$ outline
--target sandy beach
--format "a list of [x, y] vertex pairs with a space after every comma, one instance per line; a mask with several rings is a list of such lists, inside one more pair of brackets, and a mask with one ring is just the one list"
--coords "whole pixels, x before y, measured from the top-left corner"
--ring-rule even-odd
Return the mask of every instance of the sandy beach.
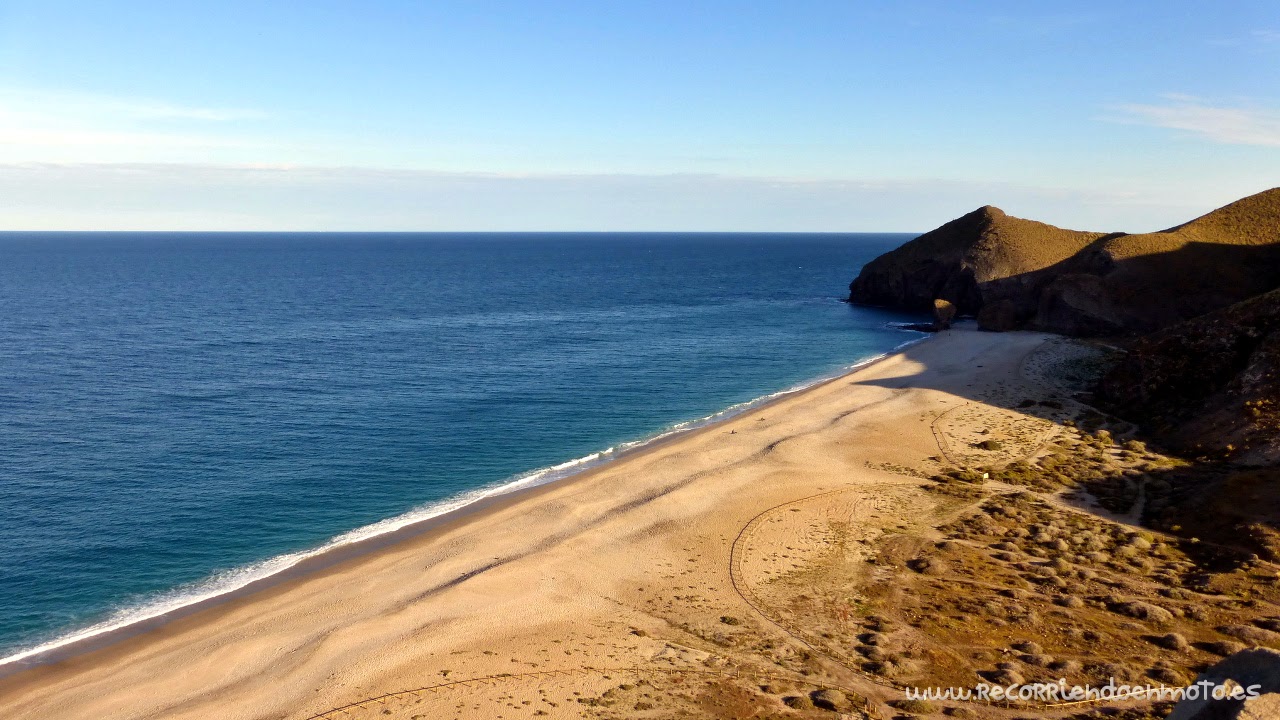
[[112, 645], [0, 679], [0, 715], [12, 719], [203, 718], [305, 718], [384, 694], [500, 674], [509, 677], [392, 697], [333, 717], [582, 717], [585, 698], [606, 691], [628, 676], [627, 688], [652, 688], [622, 714], [639, 715], [673, 697], [714, 717], [746, 688], [772, 682], [844, 687], [874, 701], [890, 691], [818, 652], [820, 642], [787, 625], [795, 582], [828, 547], [869, 547], [886, 534], [913, 528], [928, 533], [941, 499], [923, 489], [927, 478], [970, 447], [965, 434], [980, 426], [1000, 429], [1009, 457], [1032, 455], [1055, 433], [1055, 423], [1000, 407], [1044, 390], [1035, 373], [1036, 353], [1055, 342], [1037, 333], [990, 333], [958, 328], [844, 376], [578, 476], [464, 513], [414, 537], [207, 609]]
[[1280, 720], [1280, 24], [1280, 0], [1207, 3], [743, 3], [611, 2], [117, 3], [7, 2], [0, 17], [0, 720]]

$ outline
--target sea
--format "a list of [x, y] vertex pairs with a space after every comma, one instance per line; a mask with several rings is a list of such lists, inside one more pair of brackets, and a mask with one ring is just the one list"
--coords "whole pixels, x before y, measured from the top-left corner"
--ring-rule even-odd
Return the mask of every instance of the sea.
[[232, 591], [314, 555], [454, 510], [493, 494], [552, 481], [605, 462], [648, 442], [714, 421], [882, 356], [922, 335], [898, 326], [921, 318], [843, 303], [849, 281], [865, 262], [913, 237], [901, 234], [463, 233], [10, 233], [0, 233], [0, 664], [29, 665], [49, 650]]

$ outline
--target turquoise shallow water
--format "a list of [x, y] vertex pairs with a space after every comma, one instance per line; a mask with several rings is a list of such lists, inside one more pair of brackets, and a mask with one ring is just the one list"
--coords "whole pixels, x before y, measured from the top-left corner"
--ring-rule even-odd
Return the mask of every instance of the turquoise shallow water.
[[913, 318], [839, 302], [860, 265], [911, 237], [903, 235], [643, 234], [6, 234], [0, 240], [0, 657], [154, 614], [276, 571], [315, 549], [364, 537], [452, 507], [513, 481], [542, 482], [610, 457], [608, 453], [741, 404], [833, 373], [919, 336], [889, 324]]

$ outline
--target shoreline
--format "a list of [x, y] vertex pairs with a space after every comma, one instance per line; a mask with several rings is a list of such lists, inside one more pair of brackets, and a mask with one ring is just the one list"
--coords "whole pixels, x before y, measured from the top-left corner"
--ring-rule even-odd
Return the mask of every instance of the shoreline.
[[[0, 678], [0, 713], [16, 720], [133, 720], [137, 718], [255, 720], [313, 717], [399, 691], [446, 685], [452, 689], [404, 697], [402, 712], [379, 705], [351, 717], [455, 717], [461, 719], [579, 717], [584, 703], [623, 681], [654, 695], [628, 703], [702, 703], [695, 695], [680, 698], [611, 676], [616, 668], [661, 673], [695, 671], [787, 672], [794, 683], [821, 676], [864, 697], [886, 699], [880, 687], [805, 650], [805, 639], [777, 623], [769, 608], [787, 603], [775, 578], [809, 577], [796, 553], [823, 558], [839, 533], [849, 533], [855, 557], [876, 542], [928, 524], [941, 498], [926, 489], [939, 449], [933, 423], [957, 410], [1009, 413], [979, 400], [1019, 377], [1021, 361], [1045, 342], [1041, 333], [982, 333], [962, 327], [931, 336], [862, 366], [711, 425], [663, 440], [570, 478], [498, 497], [340, 557], [324, 568], [314, 568], [101, 647]], [[748, 674], [723, 680], [744, 693], [761, 693]], [[467, 678], [505, 678], [494, 684], [468, 684]], [[777, 697], [759, 699], [770, 708], [781, 707]], [[869, 568], [856, 558], [850, 569]]]
[[[884, 717], [900, 709], [904, 687], [961, 687], [1011, 668], [1038, 682], [1051, 670], [1077, 684], [1101, 684], [1118, 673], [1192, 673], [1231, 650], [1217, 647], [1226, 627], [1254, 627], [1259, 605], [1195, 601], [1201, 614], [1183, 613], [1171, 593], [1188, 571], [1208, 567], [1181, 538], [1143, 534], [1067, 502], [1083, 485], [1047, 473], [1099, 466], [1104, 490], [1128, 488], [1132, 473], [1178, 470], [1157, 452], [1098, 443], [1103, 434], [1077, 426], [1091, 409], [1064, 398], [1081, 355], [1052, 336], [1031, 332], [986, 333], [964, 324], [848, 372], [714, 424], [664, 440], [570, 478], [500, 496], [342, 556], [273, 584], [101, 647], [0, 679], [0, 713], [8, 720], [205, 720], [368, 719], [542, 720], [551, 718], [814, 717], [833, 706]], [[1257, 589], [1263, 614], [1280, 612], [1280, 597], [1261, 575], [1225, 570], [1205, 592], [1234, 599], [1237, 589]], [[960, 703], [975, 720], [1002, 720], [1037, 707], [1063, 717], [1071, 708]], [[1170, 660], [1153, 656], [1153, 631], [1181, 633], [1188, 645]], [[1124, 610], [1136, 603], [1165, 611], [1138, 618]], [[963, 472], [977, 468], [991, 472], [980, 484]], [[1111, 593], [1125, 602], [1077, 602]]]
[[[925, 334], [896, 345], [892, 350], [856, 362], [831, 375], [822, 376], [731, 406], [700, 419], [684, 421], [644, 439], [624, 442], [553, 466], [537, 469], [488, 487], [479, 488], [337, 535], [318, 547], [268, 558], [235, 571], [298, 555], [297, 560], [244, 583], [223, 589], [211, 588], [208, 595], [198, 596], [173, 608], [114, 623], [109, 620], [77, 630], [0, 659], [0, 681], [110, 648], [124, 641], [143, 637], [168, 625], [233, 602], [247, 599], [400, 544], [462, 525], [488, 512], [495, 512], [572, 482], [585, 480], [619, 462], [643, 456], [674, 443], [717, 428], [749, 412], [766, 409], [778, 403], [822, 387], [904, 353], [908, 349], [938, 335]], [[389, 524], [392, 528], [344, 541], [348, 536]], [[398, 519], [433, 511], [442, 506], [449, 509], [397, 524]], [[904, 326], [905, 332], [923, 332]]]

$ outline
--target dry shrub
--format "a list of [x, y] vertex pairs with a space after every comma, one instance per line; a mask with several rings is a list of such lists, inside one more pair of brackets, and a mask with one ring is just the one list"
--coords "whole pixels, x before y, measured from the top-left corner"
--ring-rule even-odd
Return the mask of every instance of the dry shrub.
[[1190, 645], [1184, 636], [1178, 633], [1168, 633], [1168, 634], [1156, 637], [1152, 639], [1153, 643], [1163, 648], [1180, 652], [1183, 652], [1189, 649]]
[[1216, 628], [1218, 632], [1252, 645], [1265, 645], [1274, 643], [1277, 637], [1275, 633], [1255, 627], [1246, 625], [1227, 625]]
[[1208, 652], [1225, 657], [1232, 655], [1247, 648], [1244, 644], [1234, 641], [1213, 641], [1200, 644], [1199, 647]]

